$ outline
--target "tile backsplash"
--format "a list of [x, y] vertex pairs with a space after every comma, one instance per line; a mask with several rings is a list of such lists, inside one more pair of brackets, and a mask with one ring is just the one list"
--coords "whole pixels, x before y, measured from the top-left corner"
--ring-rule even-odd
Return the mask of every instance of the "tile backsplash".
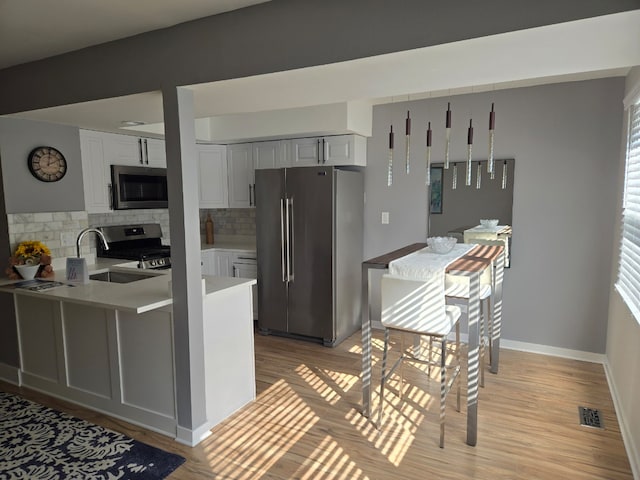
[[[76, 239], [81, 230], [89, 226], [87, 211], [75, 211], [71, 212], [54, 212], [7, 214], [9, 240], [12, 253], [20, 242], [34, 240], [43, 242], [51, 251], [54, 270], [64, 268], [66, 263], [66, 257], [76, 257]], [[81, 254], [86, 257], [89, 263], [93, 263], [95, 254], [90, 247], [90, 241], [83, 242], [81, 249]]]
[[[115, 211], [103, 214], [89, 214], [89, 225], [93, 227], [112, 225], [123, 225], [149, 223], [159, 223], [161, 227], [163, 239], [163, 243], [168, 244], [170, 243], [169, 211], [166, 209], [146, 209], [142, 210], [129, 210]], [[95, 239], [93, 244], [95, 246]]]
[[[169, 214], [167, 209], [152, 209], [148, 210], [136, 210], [116, 211], [105, 214], [89, 214], [85, 211], [7, 214], [10, 247], [12, 253], [21, 241], [36, 240], [43, 241], [51, 251], [54, 269], [65, 269], [66, 257], [76, 257], [76, 240], [79, 234], [84, 228], [118, 224], [159, 223], [162, 229], [164, 243], [169, 244]], [[205, 234], [205, 222], [207, 213], [211, 214], [214, 224], [214, 234], [222, 236], [256, 236], [255, 209], [202, 209], [200, 213], [200, 233], [203, 238]], [[81, 247], [81, 255], [87, 258], [88, 263], [94, 263], [96, 239], [94, 235], [84, 237]]]
[[248, 208], [244, 209], [238, 208], [232, 209], [200, 209], [200, 227], [201, 235], [205, 235], [205, 222], [207, 217], [207, 213], [210, 213], [214, 224], [214, 235], [237, 236], [256, 236], [256, 228], [255, 209]]

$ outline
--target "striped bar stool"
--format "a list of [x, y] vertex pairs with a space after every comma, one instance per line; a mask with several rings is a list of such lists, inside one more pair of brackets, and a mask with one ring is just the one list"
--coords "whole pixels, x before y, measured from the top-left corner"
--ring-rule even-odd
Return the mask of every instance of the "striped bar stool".
[[[381, 285], [382, 313], [381, 320], [384, 327], [384, 344], [380, 390], [380, 403], [377, 428], [381, 429], [384, 406], [384, 395], [385, 383], [398, 367], [405, 361], [426, 365], [440, 366], [440, 447], [444, 448], [445, 416], [446, 397], [455, 382], [457, 384], [457, 411], [460, 411], [460, 383], [458, 378], [460, 371], [460, 308], [456, 306], [447, 306], [445, 302], [443, 281], [437, 282], [414, 280], [384, 274]], [[395, 330], [403, 334], [419, 335], [428, 337], [430, 346], [426, 360], [421, 354], [417, 356], [413, 347], [405, 349], [403, 344], [400, 358], [395, 362], [391, 369], [387, 371], [387, 361], [390, 330]], [[448, 350], [447, 346], [449, 334], [455, 330], [455, 351], [453, 355], [454, 361], [447, 365]], [[440, 362], [434, 362], [432, 358], [432, 343], [440, 343]], [[402, 392], [402, 379], [401, 377], [400, 392]], [[447, 376], [447, 370], [453, 371]]]

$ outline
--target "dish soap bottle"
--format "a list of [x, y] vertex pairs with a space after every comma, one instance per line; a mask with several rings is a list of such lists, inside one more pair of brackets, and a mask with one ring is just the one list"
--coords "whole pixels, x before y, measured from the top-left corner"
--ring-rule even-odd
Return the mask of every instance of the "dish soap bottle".
[[207, 217], [205, 223], [206, 239], [206, 243], [209, 244], [213, 244], [214, 242], [214, 228], [213, 221], [211, 217], [210, 213], [207, 213]]

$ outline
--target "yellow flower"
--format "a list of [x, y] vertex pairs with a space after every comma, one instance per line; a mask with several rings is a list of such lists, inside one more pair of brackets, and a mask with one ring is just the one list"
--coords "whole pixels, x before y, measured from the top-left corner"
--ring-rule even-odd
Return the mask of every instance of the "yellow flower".
[[19, 244], [14, 253], [15, 257], [22, 260], [27, 264], [38, 264], [41, 256], [46, 255], [50, 256], [51, 253], [48, 247], [40, 241], [24, 241]]

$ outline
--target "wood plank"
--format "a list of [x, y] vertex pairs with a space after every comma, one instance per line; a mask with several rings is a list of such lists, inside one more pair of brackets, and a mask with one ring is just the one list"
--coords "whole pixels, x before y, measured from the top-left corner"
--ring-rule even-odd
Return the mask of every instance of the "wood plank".
[[[401, 401], [396, 395], [397, 383], [392, 378], [383, 428], [379, 430], [360, 414], [361, 388], [360, 380], [361, 344], [359, 331], [333, 349], [285, 338], [255, 335], [258, 399], [215, 428], [211, 436], [194, 449], [181, 445], [172, 439], [36, 392], [1, 383], [0, 388], [16, 393], [186, 457], [188, 461], [170, 476], [169, 480], [194, 480], [214, 478], [245, 480], [281, 480], [294, 478], [321, 479], [502, 479], [560, 478], [575, 479], [633, 479], [602, 365], [598, 364], [502, 349], [500, 375], [486, 375], [486, 388], [480, 389], [478, 445], [470, 448], [465, 442], [466, 427], [465, 398], [461, 414], [455, 411], [455, 395], [447, 406], [446, 446], [439, 449], [438, 406], [439, 385], [436, 368], [430, 383], [425, 373], [407, 365], [405, 369], [405, 396]], [[578, 405], [599, 408], [606, 430], [589, 429], [578, 425]], [[373, 344], [374, 378], [373, 412], [377, 414], [382, 335], [375, 330]], [[395, 359], [398, 336], [392, 336], [391, 360]], [[466, 375], [462, 373], [463, 396]]]

